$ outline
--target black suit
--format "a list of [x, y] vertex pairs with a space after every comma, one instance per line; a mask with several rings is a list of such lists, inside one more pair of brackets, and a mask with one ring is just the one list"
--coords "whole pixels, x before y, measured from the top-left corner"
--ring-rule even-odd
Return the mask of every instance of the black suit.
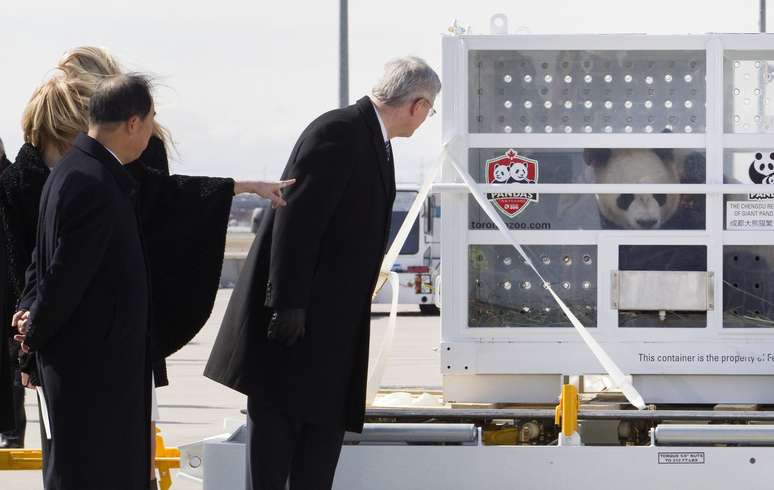
[[[371, 297], [387, 245], [391, 209], [395, 196], [394, 169], [386, 148], [372, 101], [365, 97], [352, 106], [324, 114], [309, 125], [297, 141], [282, 178], [298, 179], [286, 192], [287, 207], [265, 214], [228, 307], [204, 375], [248, 395], [252, 419], [260, 407], [287, 421], [292, 433], [303, 433], [305, 426], [361, 431], [364, 417], [369, 338]], [[272, 309], [305, 309], [306, 313], [306, 337], [290, 349], [265, 338]], [[337, 457], [341, 441], [335, 447]]]
[[19, 308], [30, 310], [30, 330], [27, 336], [28, 347], [37, 352], [37, 361], [50, 413], [52, 437], [43, 481], [47, 490], [138, 490], [147, 488], [149, 477], [150, 366], [148, 356], [148, 293], [146, 265], [134, 206], [135, 182], [117, 160], [95, 140], [81, 133], [48, 178], [42, 192], [35, 252], [28, 273], [27, 287]]

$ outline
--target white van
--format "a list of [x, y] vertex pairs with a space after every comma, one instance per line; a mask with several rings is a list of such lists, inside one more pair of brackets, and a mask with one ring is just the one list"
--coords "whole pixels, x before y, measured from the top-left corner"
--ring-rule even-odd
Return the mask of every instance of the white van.
[[[392, 270], [398, 272], [400, 277], [399, 304], [418, 304], [421, 312], [427, 314], [438, 314], [439, 310], [435, 300], [436, 284], [440, 269], [440, 208], [437, 204], [437, 196], [428, 196]], [[389, 245], [391, 245], [408, 212], [418, 193], [418, 186], [398, 184], [396, 198], [393, 206]], [[374, 299], [374, 304], [390, 304], [392, 299], [392, 290], [388, 282]]]

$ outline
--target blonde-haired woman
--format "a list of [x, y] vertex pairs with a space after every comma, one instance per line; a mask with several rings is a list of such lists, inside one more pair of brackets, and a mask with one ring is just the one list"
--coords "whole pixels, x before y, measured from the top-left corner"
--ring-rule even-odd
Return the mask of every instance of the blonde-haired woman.
[[[64, 54], [58, 62], [57, 69], [62, 71], [67, 79], [74, 83], [82, 99], [88, 101], [100, 80], [104, 78], [122, 73], [121, 65], [105, 48], [90, 46], [75, 47]], [[149, 158], [146, 154], [145, 164], [165, 173], [169, 174], [168, 161], [166, 155], [166, 150], [171, 144], [171, 138], [168, 130], [158, 123], [154, 121], [154, 140], [150, 145], [157, 145], [162, 142], [164, 146], [164, 155], [156, 154], [157, 158]]]
[[[167, 175], [166, 132], [160, 126], [140, 159], [125, 166], [141, 184], [137, 203], [150, 274], [152, 297], [151, 346], [156, 386], [167, 384], [163, 359], [191, 340], [208, 318], [215, 300], [225, 245], [225, 237], [231, 203], [234, 193], [250, 192], [271, 200], [274, 206], [284, 205], [280, 190], [292, 182], [235, 181], [227, 178]], [[118, 63], [104, 49], [87, 47], [74, 49], [63, 57], [54, 76], [34, 93], [24, 113], [23, 124], [25, 142], [14, 165], [0, 177], [0, 213], [3, 217], [9, 261], [13, 263], [8, 281], [12, 294], [6, 295], [7, 304], [14, 305], [23, 290], [23, 273], [29, 263], [35, 240], [38, 202], [49, 170], [69, 148], [76, 135], [86, 130], [88, 101], [97, 84], [102, 78], [116, 74], [120, 69]], [[34, 375], [34, 369], [27, 366], [25, 370]], [[29, 376], [23, 376], [23, 382], [29, 382]], [[59, 453], [53, 457], [68, 457]]]
[[[81, 111], [81, 100], [62, 77], [54, 77], [35, 90], [24, 112], [22, 123], [26, 144], [20, 149], [14, 164], [10, 165], [0, 176], [0, 217], [3, 229], [3, 245], [7, 262], [6, 273], [2, 279], [2, 323], [8, 326], [25, 285], [25, 271], [31, 260], [31, 256], [35, 243], [39, 201], [42, 189], [53, 165], [69, 147], [69, 142], [79, 131], [80, 123], [74, 122], [69, 114]], [[25, 387], [37, 384], [32, 356], [23, 356], [19, 372], [19, 344], [11, 341], [10, 358], [15, 365], [11, 379], [2, 380], [4, 386], [10, 383], [12, 387], [14, 428], [2, 434], [5, 446], [23, 448], [27, 422], [24, 407]], [[46, 455], [45, 437], [41, 437]]]
[[57, 67], [63, 71], [69, 79], [78, 80], [87, 80], [92, 77], [113, 75], [121, 73], [121, 67], [117, 60], [111, 55], [107, 49], [101, 47], [87, 46], [80, 46], [72, 49], [63, 54], [58, 63]]

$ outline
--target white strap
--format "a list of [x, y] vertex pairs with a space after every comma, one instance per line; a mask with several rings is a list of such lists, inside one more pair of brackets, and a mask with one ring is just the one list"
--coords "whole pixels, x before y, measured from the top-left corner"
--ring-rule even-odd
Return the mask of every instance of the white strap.
[[387, 329], [374, 364], [367, 381], [366, 404], [370, 406], [374, 401], [381, 384], [386, 366], [386, 362], [392, 350], [397, 320], [397, 312], [400, 282], [398, 274], [394, 272], [389, 272], [389, 280], [392, 291], [392, 301]]
[[616, 387], [620, 389], [629, 402], [639, 409], [645, 409], [644, 399], [632, 385], [630, 376], [625, 375], [554, 291], [549, 282], [545, 280], [510, 232], [501, 217], [486, 198], [477, 189], [477, 183], [454, 159], [449, 152], [449, 146], [458, 139], [454, 139], [444, 145], [441, 153], [428, 174], [382, 264], [382, 272], [390, 272], [390, 282], [392, 289], [392, 302], [388, 327], [373, 368], [368, 377], [366, 403], [371, 406], [381, 384], [387, 359], [392, 349], [397, 319], [397, 310], [399, 290], [399, 276], [391, 270], [407, 238], [432, 185], [434, 179], [443, 162], [448, 162], [454, 167], [482, 209], [496, 225], [498, 229], [519, 253], [524, 261], [535, 273], [568, 318], [580, 336], [608, 374]]
[[52, 438], [49, 414], [47, 404], [45, 397], [44, 392], [41, 386], [36, 386], [36, 392], [38, 396], [39, 407], [41, 411], [41, 415], [44, 426], [46, 437], [50, 441]]
[[443, 162], [443, 152], [432, 166], [410, 208], [399, 230], [382, 263], [381, 270], [385, 272], [390, 272], [408, 236], [431, 189], [435, 177]]
[[645, 409], [645, 404], [643, 399], [632, 384], [630, 376], [626, 376], [594, 338], [590, 335], [584, 326], [555, 292], [549, 282], [545, 280], [508, 229], [502, 218], [497, 212], [492, 205], [477, 188], [477, 184], [471, 176], [457, 163], [448, 150], [451, 143], [457, 140], [453, 140], [444, 145], [442, 153], [460, 176], [480, 206], [495, 224], [501, 233], [521, 255], [524, 261], [535, 273], [575, 328], [578, 333], [613, 381], [614, 385], [619, 388], [630, 403], [639, 409]]
[[389, 279], [392, 291], [392, 301], [388, 326], [373, 367], [370, 371], [367, 382], [366, 405], [372, 405], [382, 381], [387, 359], [391, 353], [393, 344], [397, 319], [397, 312], [400, 284], [399, 276], [392, 269], [407, 238], [431, 189], [434, 179], [443, 162], [443, 155], [440, 155], [428, 173], [395, 238], [382, 263], [381, 272], [389, 274]]

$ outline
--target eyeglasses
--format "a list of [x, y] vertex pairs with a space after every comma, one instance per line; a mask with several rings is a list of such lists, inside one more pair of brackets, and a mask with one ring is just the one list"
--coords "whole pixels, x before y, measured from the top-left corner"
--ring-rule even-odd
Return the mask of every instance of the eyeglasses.
[[416, 100], [419, 101], [423, 101], [427, 103], [429, 107], [429, 110], [427, 116], [428, 118], [433, 116], [438, 112], [434, 109], [433, 105], [428, 99], [424, 98], [420, 98]]

